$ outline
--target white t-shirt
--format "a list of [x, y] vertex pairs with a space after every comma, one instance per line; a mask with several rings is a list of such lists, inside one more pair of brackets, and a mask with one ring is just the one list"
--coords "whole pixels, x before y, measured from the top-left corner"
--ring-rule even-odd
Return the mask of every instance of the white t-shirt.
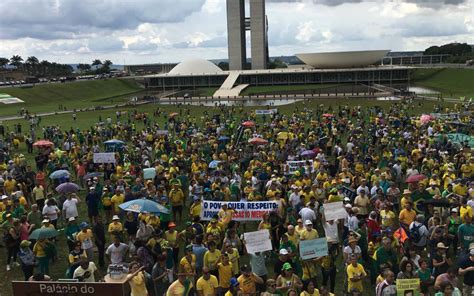
[[312, 220], [316, 220], [316, 216], [315, 212], [311, 209], [307, 207], [305, 207], [300, 210], [299, 214], [301, 217], [303, 221], [303, 223], [307, 220], [314, 221]]
[[329, 242], [339, 242], [338, 233], [338, 221], [334, 221], [332, 224], [332, 226], [330, 223], [326, 222], [323, 224], [323, 226], [328, 243]]
[[84, 282], [95, 282], [95, 279], [94, 272], [97, 271], [97, 268], [94, 262], [89, 262], [89, 265], [87, 269], [84, 269], [80, 266], [76, 269], [73, 275], [73, 279], [74, 278], [85, 276], [86, 272], [89, 272], [89, 276], [88, 276], [84, 278]]
[[45, 216], [46, 216], [51, 220], [57, 220], [58, 218], [58, 213], [59, 209], [57, 206], [53, 205], [50, 206], [46, 205], [45, 205], [42, 211], [42, 215]]
[[121, 244], [117, 247], [116, 248], [115, 244], [111, 244], [106, 250], [106, 254], [110, 256], [111, 262], [113, 264], [120, 264], [124, 262], [124, 257], [128, 249], [128, 245], [124, 243], [120, 243]]
[[72, 198], [71, 200], [65, 200], [63, 204], [63, 211], [65, 215], [66, 219], [68, 219], [72, 217], [77, 217], [78, 215], [77, 205], [78, 201], [76, 198]]

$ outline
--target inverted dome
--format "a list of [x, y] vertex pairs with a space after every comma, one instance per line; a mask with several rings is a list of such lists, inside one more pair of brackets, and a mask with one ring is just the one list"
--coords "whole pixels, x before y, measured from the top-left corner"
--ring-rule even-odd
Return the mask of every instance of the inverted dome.
[[316, 68], [328, 69], [329, 68], [343, 68], [362, 67], [372, 65], [376, 63], [382, 59], [390, 50], [369, 50], [367, 51], [360, 51], [338, 52], [310, 53], [298, 54], [295, 55], [306, 64]]
[[186, 60], [180, 63], [173, 68], [169, 73], [173, 75], [188, 75], [192, 74], [211, 73], [222, 72], [222, 70], [212, 62], [202, 59], [192, 59], [190, 60]]

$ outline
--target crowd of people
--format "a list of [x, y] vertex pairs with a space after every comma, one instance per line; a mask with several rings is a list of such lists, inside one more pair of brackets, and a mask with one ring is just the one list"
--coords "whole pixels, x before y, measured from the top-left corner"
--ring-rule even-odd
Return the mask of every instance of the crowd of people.
[[[377, 296], [396, 295], [396, 280], [419, 279], [417, 291], [423, 295], [471, 295], [474, 281], [474, 227], [472, 223], [474, 202], [474, 156], [468, 142], [454, 143], [446, 135], [459, 130], [459, 125], [450, 125], [446, 119], [433, 118], [423, 121], [409, 114], [414, 102], [400, 101], [387, 110], [375, 107], [298, 108], [290, 115], [275, 113], [260, 115], [236, 107], [216, 108], [196, 118], [183, 105], [176, 114], [168, 114], [159, 109], [140, 117], [120, 112], [83, 130], [75, 128], [64, 129], [59, 126], [32, 127], [30, 134], [23, 138], [44, 139], [52, 143], [27, 149], [36, 156], [21, 154], [20, 134], [6, 133], [0, 153], [0, 216], [6, 260], [6, 271], [21, 267], [25, 281], [68, 278], [86, 282], [100, 281], [115, 266], [125, 266], [128, 271], [126, 281], [133, 296], [232, 295], [361, 295], [369, 291]], [[223, 203], [217, 215], [209, 221], [201, 221], [202, 200], [225, 201], [277, 201], [279, 209], [264, 215], [260, 222], [236, 221], [231, 217], [238, 211]], [[272, 244], [272, 251], [249, 253], [243, 232], [268, 229]], [[326, 237], [329, 255], [302, 261], [299, 251], [300, 241]], [[120, 204], [142, 198], [153, 200], [167, 210], [160, 213], [122, 211]], [[327, 220], [324, 211], [324, 204], [340, 202], [347, 213], [346, 218]], [[115, 152], [115, 163], [94, 163], [94, 154], [105, 150]], [[57, 192], [57, 186], [68, 182], [77, 183], [82, 190], [63, 193]], [[66, 256], [68, 262], [63, 275], [51, 275], [50, 265], [63, 264]], [[60, 234], [32, 239], [31, 234], [38, 229]], [[104, 148], [103, 142], [116, 138], [124, 143]], [[470, 128], [471, 116], [458, 119]], [[146, 169], [154, 169], [153, 178], [144, 178]], [[50, 177], [62, 170], [70, 172], [57, 178]], [[292, 167], [286, 161], [293, 161], [298, 167]]]

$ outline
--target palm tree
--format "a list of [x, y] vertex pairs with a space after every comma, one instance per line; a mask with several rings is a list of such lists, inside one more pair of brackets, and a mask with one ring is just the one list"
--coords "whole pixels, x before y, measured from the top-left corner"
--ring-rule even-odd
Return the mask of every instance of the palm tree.
[[106, 73], [110, 72], [110, 67], [113, 63], [109, 60], [105, 60], [102, 65], [102, 71]]
[[102, 63], [99, 59], [95, 59], [92, 63], [93, 64], [91, 65], [96, 67], [96, 71], [97, 70], [99, 65], [102, 65]]
[[8, 58], [0, 57], [0, 67], [5, 69], [9, 62], [9, 59]]
[[49, 73], [48, 72], [48, 70], [51, 64], [50, 62], [46, 60], [42, 60], [39, 65], [40, 65], [41, 72], [42, 76], [49, 76], [45, 74]]
[[12, 65], [16, 67], [18, 70], [22, 65], [23, 59], [22, 57], [18, 55], [15, 55], [10, 58], [10, 65]]
[[[27, 58], [26, 63], [28, 66], [30, 74], [36, 74], [37, 70], [37, 67], [39, 63], [39, 61], [35, 56], [31, 56]], [[32, 70], [34, 71], [31, 71]]]

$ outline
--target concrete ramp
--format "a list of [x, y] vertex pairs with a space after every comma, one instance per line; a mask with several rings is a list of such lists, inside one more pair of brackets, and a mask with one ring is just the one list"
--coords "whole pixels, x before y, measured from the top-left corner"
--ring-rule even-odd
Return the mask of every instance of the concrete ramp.
[[234, 85], [236, 82], [240, 74], [238, 71], [232, 71], [226, 79], [221, 86], [213, 95], [214, 98], [219, 97], [237, 97], [239, 96], [241, 91], [245, 89], [248, 85], [249, 84], [244, 84], [238, 85], [234, 87]]

